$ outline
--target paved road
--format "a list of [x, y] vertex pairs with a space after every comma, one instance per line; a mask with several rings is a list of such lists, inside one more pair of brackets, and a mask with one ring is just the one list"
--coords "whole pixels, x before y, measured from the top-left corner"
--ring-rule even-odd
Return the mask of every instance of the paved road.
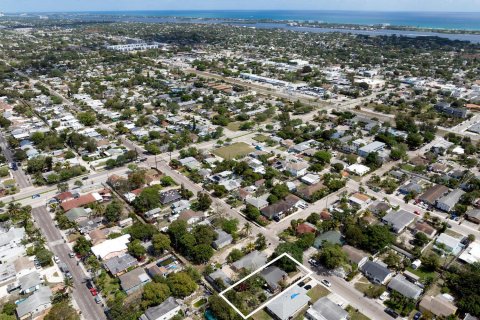
[[64, 241], [61, 234], [54, 224], [54, 223], [50, 215], [44, 207], [40, 207], [32, 209], [32, 214], [38, 227], [41, 229], [47, 240], [47, 243], [50, 249], [62, 262], [66, 263], [73, 277], [74, 284], [73, 291], [73, 297], [82, 313], [83, 318], [88, 320], [95, 319], [106, 319], [106, 317], [101, 306], [95, 303], [93, 297], [83, 282], [88, 276], [86, 275], [81, 267], [76, 265], [77, 260], [74, 258], [69, 258], [68, 254], [71, 250]]
[[[32, 185], [27, 175], [26, 175], [21, 167], [18, 167], [18, 170], [9, 170], [11, 171], [16, 182], [20, 188], [21, 189], [28, 187]], [[9, 163], [10, 163], [14, 162], [14, 158], [12, 153], [4, 136], [4, 134], [0, 134], [0, 146], [5, 157]]]
[[325, 269], [321, 267], [315, 268], [307, 264], [308, 257], [304, 257], [304, 265], [315, 273], [311, 275], [319, 282], [323, 279], [328, 280], [332, 285], [327, 289], [338, 295], [348, 303], [348, 304], [357, 309], [363, 314], [373, 320], [390, 320], [391, 318], [383, 311], [385, 307], [381, 305], [374, 300], [365, 298], [361, 292], [355, 289], [353, 284], [343, 279], [331, 274]]

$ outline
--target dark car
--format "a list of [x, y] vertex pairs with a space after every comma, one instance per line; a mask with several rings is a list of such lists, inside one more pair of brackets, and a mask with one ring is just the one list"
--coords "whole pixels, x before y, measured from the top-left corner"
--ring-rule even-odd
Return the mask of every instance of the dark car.
[[86, 281], [86, 285], [88, 289], [90, 289], [94, 288], [94, 286], [92, 280], [90, 280], [90, 279]]
[[83, 177], [82, 180], [88, 180], [89, 177], [87, 176], [85, 177]]
[[421, 312], [417, 312], [413, 317], [413, 320], [418, 320], [422, 317], [422, 313]]
[[12, 170], [16, 171], [17, 169], [18, 171], [18, 167], [16, 163], [12, 163]]
[[386, 308], [384, 311], [393, 318], [395, 319], [399, 317], [397, 316], [399, 316], [397, 312], [396, 313], [393, 309], [389, 308]]

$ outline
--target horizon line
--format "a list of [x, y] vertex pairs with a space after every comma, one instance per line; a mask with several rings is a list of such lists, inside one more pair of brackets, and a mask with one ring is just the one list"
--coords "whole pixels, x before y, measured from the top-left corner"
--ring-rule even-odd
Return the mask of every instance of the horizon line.
[[217, 12], [228, 11], [247, 12], [252, 11], [256, 12], [267, 11], [300, 12], [302, 11], [311, 12], [363, 12], [390, 13], [454, 13], [471, 14], [480, 13], [480, 11], [455, 11], [439, 10], [435, 11], [419, 10], [414, 11], [408, 10], [367, 10], [357, 9], [353, 10], [337, 9], [260, 9], [113, 9], [111, 10], [72, 10], [50, 11], [0, 11], [2, 14], [49, 14], [72, 13], [94, 13], [117, 12], [160, 12], [164, 11], [191, 12]]

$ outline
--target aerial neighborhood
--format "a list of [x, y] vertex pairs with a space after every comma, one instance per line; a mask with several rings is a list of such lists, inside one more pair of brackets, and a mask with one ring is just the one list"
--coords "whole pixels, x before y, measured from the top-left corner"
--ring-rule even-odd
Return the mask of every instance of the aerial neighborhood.
[[49, 19], [0, 18], [0, 77], [0, 319], [223, 320], [303, 319], [316, 320], [369, 319], [477, 319], [480, 315], [480, 65], [478, 44], [437, 37], [418, 38], [337, 33], [312, 33], [241, 27], [228, 24], [101, 22], [69, 16]]

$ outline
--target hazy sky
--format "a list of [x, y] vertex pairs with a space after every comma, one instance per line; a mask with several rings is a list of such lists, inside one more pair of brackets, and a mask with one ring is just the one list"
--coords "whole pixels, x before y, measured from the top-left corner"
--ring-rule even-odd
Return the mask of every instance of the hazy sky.
[[328, 0], [0, 0], [0, 11], [9, 12], [42, 12], [65, 11], [104, 11], [127, 10], [218, 10], [226, 9], [255, 10], [269, 9], [288, 10], [356, 10], [379, 11], [460, 11], [465, 12], [480, 11], [480, 0], [340, 0], [336, 1]]

